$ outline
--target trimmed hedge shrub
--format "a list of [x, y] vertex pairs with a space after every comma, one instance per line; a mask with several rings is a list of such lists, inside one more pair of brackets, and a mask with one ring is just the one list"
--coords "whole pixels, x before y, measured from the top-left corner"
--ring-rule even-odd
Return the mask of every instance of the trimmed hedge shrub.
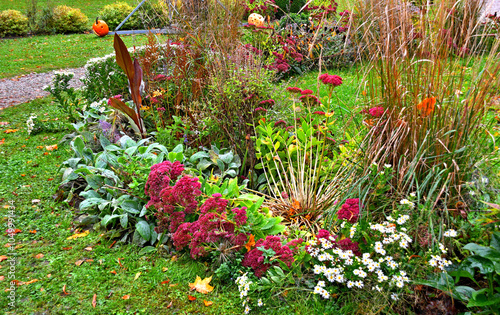
[[[110, 30], [114, 30], [130, 13], [134, 8], [126, 3], [124, 2], [117, 2], [117, 3], [106, 5], [100, 13], [101, 19], [105, 21], [108, 25]], [[141, 22], [136, 13], [130, 17], [127, 21], [120, 29], [123, 30], [137, 29], [141, 26]]]
[[15, 10], [6, 10], [0, 12], [0, 37], [4, 37], [7, 35], [14, 35], [19, 36], [26, 35], [28, 31], [28, 18], [19, 11]]
[[87, 25], [88, 19], [86, 15], [82, 13], [80, 9], [70, 7], [63, 5], [57, 6], [54, 10], [53, 21], [54, 25], [53, 26], [57, 34], [58, 33], [79, 33], [87, 30]]

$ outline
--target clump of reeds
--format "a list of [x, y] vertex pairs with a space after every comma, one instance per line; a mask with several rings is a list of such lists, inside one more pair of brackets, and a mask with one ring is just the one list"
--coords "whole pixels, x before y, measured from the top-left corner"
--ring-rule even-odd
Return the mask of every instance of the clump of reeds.
[[[500, 67], [499, 42], [498, 38], [484, 50], [491, 38], [479, 18], [482, 8], [481, 2], [474, 0], [452, 1], [448, 0], [428, 2], [418, 9], [413, 8], [405, 2], [396, 0], [365, 0], [357, 2], [357, 25], [353, 25], [353, 29], [362, 34], [358, 43], [360, 54], [368, 58], [364, 75], [365, 85], [363, 93], [367, 108], [378, 106], [384, 107], [385, 113], [370, 130], [363, 144], [365, 173], [372, 163], [393, 165], [397, 172], [393, 185], [397, 194], [401, 196], [417, 190], [432, 207], [445, 208], [460, 197], [460, 185], [471, 176], [477, 163], [488, 154], [487, 145], [490, 139], [488, 127], [485, 118], [490, 100], [498, 86]], [[437, 181], [440, 187], [434, 187]]]

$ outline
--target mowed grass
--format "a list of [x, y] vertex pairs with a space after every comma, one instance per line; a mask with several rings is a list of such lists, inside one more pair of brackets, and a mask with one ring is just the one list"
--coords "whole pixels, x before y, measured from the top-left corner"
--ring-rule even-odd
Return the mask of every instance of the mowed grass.
[[[102, 9], [105, 5], [112, 4], [118, 1], [114, 0], [42, 0], [36, 0], [39, 14], [42, 12], [43, 8], [50, 4], [55, 6], [62, 5], [66, 5], [71, 7], [78, 8], [87, 16], [89, 20], [88, 24], [90, 29], [91, 25]], [[11, 9], [20, 11], [24, 14], [26, 14], [27, 7], [31, 0], [0, 0], [0, 11]], [[139, 3], [135, 0], [118, 0], [121, 2], [125, 2], [134, 7]]]
[[[113, 36], [99, 37], [93, 34], [73, 34], [69, 35], [36, 36], [10, 39], [4, 39], [0, 40], [0, 78], [10, 77], [35, 72], [39, 73], [59, 69], [83, 67], [90, 58], [101, 57], [114, 51], [113, 46]], [[129, 36], [121, 36], [128, 48], [129, 47], [144, 45], [147, 41], [146, 35], [131, 35]]]

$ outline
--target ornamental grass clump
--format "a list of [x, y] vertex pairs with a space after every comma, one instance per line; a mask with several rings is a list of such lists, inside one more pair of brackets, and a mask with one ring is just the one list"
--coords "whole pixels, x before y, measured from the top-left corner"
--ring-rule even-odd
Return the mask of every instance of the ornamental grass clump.
[[325, 212], [333, 207], [336, 201], [342, 199], [343, 193], [354, 179], [348, 175], [353, 173], [352, 162], [356, 159], [356, 155], [344, 154], [340, 152], [348, 152], [340, 141], [336, 141], [333, 137], [339, 137], [338, 125], [342, 123], [347, 127], [343, 130], [344, 135], [349, 134], [348, 121], [348, 114], [339, 119], [335, 114], [334, 109], [343, 110], [333, 103], [334, 89], [343, 83], [340, 76], [324, 73], [319, 76], [319, 81], [326, 85], [329, 94], [323, 105], [312, 90], [289, 87], [285, 89], [290, 93], [291, 105], [294, 115], [294, 123], [288, 123], [284, 120], [280, 120], [273, 123], [260, 120], [256, 128], [257, 137], [256, 144], [257, 158], [261, 159], [258, 169], [262, 168], [263, 172], [259, 178], [259, 183], [263, 183], [259, 189], [272, 196], [270, 206], [274, 213], [284, 217], [287, 222], [297, 226], [303, 225], [314, 232], [320, 228], [320, 221], [324, 216]]
[[[479, 164], [486, 162], [494, 149], [488, 127], [490, 123], [486, 118], [488, 107], [500, 84], [500, 70], [499, 37], [488, 31], [477, 18], [481, 9], [481, 2], [474, 0], [428, 2], [419, 11], [397, 0], [371, 1], [357, 1], [357, 19], [352, 27], [364, 35], [357, 42], [360, 53], [367, 59], [364, 90], [365, 112], [369, 117], [364, 121], [369, 131], [363, 142], [364, 163], [365, 175], [373, 162], [381, 165], [388, 163], [395, 167], [397, 176], [393, 178], [392, 186], [397, 194], [404, 195], [417, 188], [420, 196], [425, 196], [432, 208], [438, 206], [443, 209], [461, 199], [461, 184], [470, 179]], [[493, 35], [494, 43], [486, 48]]]

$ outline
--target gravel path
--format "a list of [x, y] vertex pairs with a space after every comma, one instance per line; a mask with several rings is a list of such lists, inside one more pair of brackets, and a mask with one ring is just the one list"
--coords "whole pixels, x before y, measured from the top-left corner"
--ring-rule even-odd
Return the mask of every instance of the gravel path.
[[[50, 93], [43, 91], [43, 87], [50, 84], [54, 75], [54, 71], [45, 73], [33, 73], [26, 75], [13, 77], [13, 78], [0, 79], [0, 109], [30, 101], [34, 99], [44, 97]], [[83, 83], [79, 80], [84, 76], [85, 71], [84, 68], [78, 68], [74, 69], [65, 69], [64, 71], [72, 72], [76, 74], [70, 82], [70, 86], [77, 88], [81, 87]]]

